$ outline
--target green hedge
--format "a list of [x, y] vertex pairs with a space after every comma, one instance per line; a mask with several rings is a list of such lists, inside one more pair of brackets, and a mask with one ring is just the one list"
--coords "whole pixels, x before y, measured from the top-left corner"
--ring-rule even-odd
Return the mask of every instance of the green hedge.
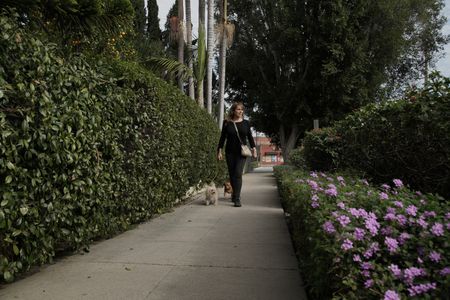
[[413, 188], [427, 192], [438, 193], [446, 198], [450, 197], [450, 79], [434, 75], [429, 83], [422, 90], [413, 92], [403, 99], [365, 106], [358, 111], [349, 115], [343, 120], [336, 123], [330, 128], [308, 133], [303, 141], [306, 165], [311, 169], [320, 170], [328, 170], [338, 168], [351, 168], [366, 172], [368, 176], [376, 182], [385, 182], [393, 178], [400, 178]]
[[25, 32], [12, 17], [0, 15], [0, 233], [0, 273], [7, 282], [13, 280], [15, 273], [26, 270], [29, 266], [50, 261], [57, 251], [87, 247], [93, 239], [109, 236], [168, 209], [192, 187], [200, 183], [223, 179], [224, 167], [214, 157], [219, 130], [210, 116], [195, 105], [194, 101], [136, 65], [117, 62], [91, 62], [82, 55], [65, 57], [55, 45], [36, 38], [40, 34]]

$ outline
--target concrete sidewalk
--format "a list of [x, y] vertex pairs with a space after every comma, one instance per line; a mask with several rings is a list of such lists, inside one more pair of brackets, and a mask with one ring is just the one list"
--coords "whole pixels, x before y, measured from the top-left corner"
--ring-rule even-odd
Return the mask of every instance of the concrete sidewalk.
[[54, 264], [43, 267], [39, 272], [0, 289], [0, 299], [145, 299], [227, 299], [306, 299], [297, 267], [297, 263], [278, 197], [275, 179], [269, 169], [256, 169], [256, 172], [244, 176], [241, 208], [234, 208], [229, 198], [223, 199], [223, 190], [219, 190], [221, 198], [218, 206], [204, 206], [200, 197], [189, 204], [177, 208], [171, 213], [165, 214], [111, 239], [99, 242], [92, 246], [89, 254], [63, 257]]

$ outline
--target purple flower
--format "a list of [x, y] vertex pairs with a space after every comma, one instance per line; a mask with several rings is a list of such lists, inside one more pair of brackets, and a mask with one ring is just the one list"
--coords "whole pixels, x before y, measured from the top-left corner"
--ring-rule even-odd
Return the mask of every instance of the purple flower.
[[398, 241], [396, 239], [388, 237], [385, 237], [385, 244], [387, 247], [389, 252], [391, 253], [395, 253], [398, 249]]
[[388, 267], [389, 269], [395, 277], [399, 279], [400, 277], [401, 279], [402, 273], [402, 272], [400, 268], [396, 265], [394, 264], [392, 264]]
[[331, 182], [332, 182], [335, 180], [331, 177], [326, 177], [327, 180]]
[[396, 208], [390, 207], [388, 207], [386, 211], [388, 213], [395, 214], [396, 212]]
[[348, 225], [351, 221], [349, 217], [345, 215], [342, 215], [338, 217], [337, 220], [340, 224], [342, 227], [346, 227], [346, 225]]
[[302, 179], [297, 179], [296, 178], [295, 183], [303, 183], [306, 182]]
[[365, 289], [366, 288], [369, 288], [373, 286], [374, 281], [371, 279], [367, 280], [366, 280], [364, 284]]
[[442, 224], [440, 223], [434, 223], [434, 224], [431, 229], [432, 234], [434, 234], [436, 236], [443, 236], [444, 234], [444, 228]]
[[429, 255], [430, 260], [434, 262], [439, 262], [441, 260], [441, 256], [440, 253], [439, 253], [435, 251], [431, 251]]
[[370, 271], [368, 270], [364, 270], [360, 273], [365, 277], [367, 278], [371, 277]]
[[349, 208], [349, 211], [351, 215], [357, 218], [363, 217], [367, 217], [367, 212], [363, 209]]
[[402, 233], [401, 233], [398, 239], [400, 245], [403, 245], [406, 241], [407, 240], [411, 238], [409, 237], [411, 237], [409, 233], [404, 232]]
[[436, 217], [436, 212], [432, 211], [425, 211], [423, 215], [425, 218], [430, 217]]
[[417, 224], [423, 228], [426, 229], [428, 225], [428, 221], [427, 223], [423, 217], [422, 215], [417, 221]]
[[429, 290], [436, 289], [436, 283], [428, 283], [424, 284], [412, 285], [408, 288], [409, 296], [416, 296], [418, 295], [427, 293]]
[[381, 229], [381, 234], [384, 235], [392, 235], [393, 231], [392, 227], [388, 226]]
[[325, 190], [325, 194], [328, 196], [336, 197], [338, 193], [335, 185], [331, 184], [328, 185], [329, 188]]
[[389, 196], [384, 192], [380, 192], [379, 195], [380, 200], [385, 200], [389, 199]]
[[420, 203], [421, 205], [425, 205], [427, 203], [426, 200], [422, 199], [421, 198]]
[[376, 218], [372, 218], [368, 217], [365, 221], [365, 225], [366, 229], [370, 232], [372, 236], [374, 236], [378, 234], [378, 232], [380, 225], [377, 221]]
[[353, 261], [356, 262], [362, 262], [360, 255], [356, 254], [354, 255], [353, 256]]
[[387, 213], [384, 218], [386, 221], [392, 221], [396, 220], [396, 215], [393, 213]]
[[382, 184], [381, 186], [385, 191], [386, 189], [386, 191], [390, 189], [390, 186], [387, 184]]
[[365, 231], [363, 229], [359, 228], [355, 228], [354, 232], [354, 236], [355, 240], [359, 241], [363, 240], [365, 235]]
[[337, 180], [342, 183], [343, 182], [345, 181], [343, 177], [341, 176], [337, 176]]
[[384, 296], [384, 300], [399, 300], [401, 299], [399, 295], [394, 291], [390, 290], [389, 290], [385, 292]]
[[326, 233], [331, 234], [335, 232], [336, 231], [334, 227], [332, 222], [331, 221], [327, 221], [323, 224], [323, 228]]
[[345, 239], [341, 247], [344, 251], [347, 251], [353, 248], [353, 244], [351, 240], [347, 239]]
[[417, 212], [417, 207], [413, 205], [409, 205], [406, 209], [406, 213], [409, 215], [414, 216], [416, 216]]
[[311, 189], [315, 191], [319, 190], [319, 186], [316, 181], [312, 180], [309, 180], [308, 178], [307, 182]]
[[397, 221], [400, 225], [405, 226], [407, 223], [407, 218], [403, 215], [399, 214], [398, 216], [397, 214]]
[[317, 201], [313, 201], [311, 204], [312, 207], [314, 208], [318, 208], [320, 205]]
[[405, 281], [408, 284], [412, 284], [413, 281], [415, 277], [421, 276], [426, 274], [424, 270], [420, 268], [412, 267], [405, 269], [403, 273]]
[[340, 209], [344, 210], [345, 208], [345, 203], [341, 202], [340, 201], [337, 205]]
[[403, 203], [400, 201], [394, 201], [394, 205], [400, 208], [403, 208]]
[[371, 270], [373, 269], [373, 265], [369, 262], [363, 262], [362, 264], [361, 262], [361, 266], [360, 264], [362, 270]]
[[311, 171], [310, 176], [314, 178], [318, 178], [318, 176], [316, 172], [312, 172]]
[[444, 267], [440, 272], [441, 275], [446, 276], [450, 275], [450, 267]]
[[399, 179], [394, 179], [393, 181], [394, 185], [398, 188], [401, 188], [403, 186], [403, 182]]
[[445, 219], [447, 220], [450, 219], [450, 212], [447, 212], [445, 215]]
[[364, 179], [360, 181], [362, 182], [362, 183], [367, 186], [369, 185], [368, 181], [365, 179]]
[[418, 256], [417, 261], [419, 264], [423, 264], [423, 260], [419, 257]]

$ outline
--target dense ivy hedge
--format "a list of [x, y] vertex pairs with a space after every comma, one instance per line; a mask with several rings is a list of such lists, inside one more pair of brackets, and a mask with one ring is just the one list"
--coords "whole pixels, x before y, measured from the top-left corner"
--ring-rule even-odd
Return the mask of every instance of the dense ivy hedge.
[[0, 14], [0, 275], [7, 281], [13, 280], [15, 273], [25, 270], [30, 266], [50, 261], [57, 251], [85, 247], [94, 239], [114, 234], [167, 209], [184, 196], [189, 188], [203, 182], [221, 180], [225, 168], [215, 160], [215, 150], [219, 132], [211, 117], [178, 91], [135, 65], [116, 62], [93, 62], [80, 55], [65, 57], [56, 46], [39, 39], [37, 35], [21, 29], [15, 19]]
[[429, 83], [422, 90], [412, 92], [404, 99], [377, 104], [371, 104], [348, 116], [343, 120], [338, 122], [331, 128], [308, 133], [304, 141], [306, 165], [312, 169], [321, 170], [326, 170], [338, 168], [353, 168], [364, 171], [376, 182], [385, 182], [393, 178], [401, 178], [412, 188], [426, 192], [438, 193], [446, 198], [450, 198], [450, 79], [441, 77], [435, 74]]

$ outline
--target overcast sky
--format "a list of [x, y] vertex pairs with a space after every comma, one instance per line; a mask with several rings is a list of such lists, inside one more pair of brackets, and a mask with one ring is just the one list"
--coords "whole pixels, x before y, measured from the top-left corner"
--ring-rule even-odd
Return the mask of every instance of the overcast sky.
[[[436, 69], [443, 73], [444, 76], [450, 77], [450, 44], [447, 44], [445, 48], [443, 53], [444, 57], [437, 62]], [[165, 23], [168, 12], [175, 2], [175, 0], [157, 0], [159, 11], [160, 27], [163, 28]], [[197, 31], [198, 9], [198, 0], [191, 0], [192, 13], [193, 31], [194, 35]], [[444, 27], [444, 34], [450, 34], [450, 0], [445, 0], [445, 7], [442, 14], [448, 18], [447, 23]]]

